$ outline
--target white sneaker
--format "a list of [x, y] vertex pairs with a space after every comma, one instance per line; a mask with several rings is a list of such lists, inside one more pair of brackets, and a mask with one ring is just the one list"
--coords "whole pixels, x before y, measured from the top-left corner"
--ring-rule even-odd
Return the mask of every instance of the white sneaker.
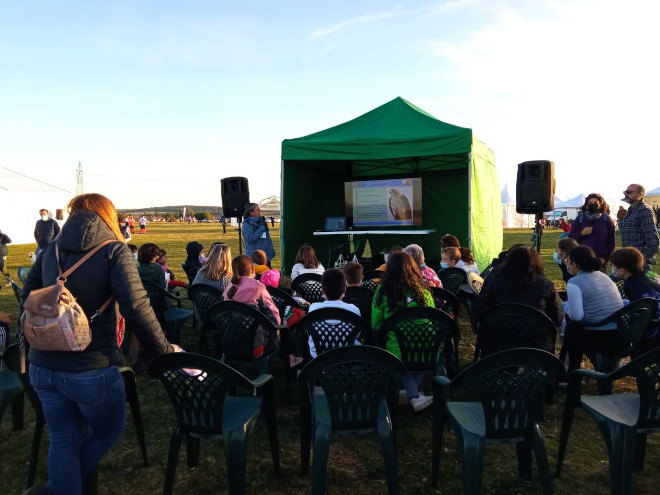
[[410, 401], [408, 396], [406, 390], [402, 389], [403, 390], [399, 390], [398, 406], [399, 405], [407, 405]]
[[418, 412], [432, 405], [433, 401], [433, 396], [426, 396], [420, 392], [418, 397], [410, 399], [410, 404], [413, 408], [414, 412]]

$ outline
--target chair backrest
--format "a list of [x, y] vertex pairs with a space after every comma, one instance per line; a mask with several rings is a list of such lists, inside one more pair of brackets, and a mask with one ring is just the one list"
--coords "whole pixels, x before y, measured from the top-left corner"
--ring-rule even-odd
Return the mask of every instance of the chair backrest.
[[338, 308], [321, 308], [307, 314], [299, 323], [298, 329], [309, 334], [312, 338], [318, 355], [331, 349], [348, 345], [353, 345], [360, 335], [366, 331], [367, 327], [361, 317], [350, 311]]
[[382, 278], [384, 272], [381, 270], [369, 270], [363, 274], [362, 287], [375, 291], [379, 285]]
[[555, 325], [550, 318], [539, 310], [527, 305], [515, 303], [501, 303], [489, 307], [480, 314], [477, 321], [478, 329], [477, 343], [483, 357], [484, 356], [501, 350], [524, 347], [535, 348], [554, 353], [554, 348], [557, 330]]
[[346, 287], [346, 292], [343, 299], [344, 302], [355, 305], [360, 309], [361, 317], [368, 327], [371, 328], [371, 322], [372, 304], [375, 291], [363, 286], [359, 287], [351, 287]]
[[150, 300], [151, 305], [161, 325], [164, 325], [164, 314], [170, 307], [168, 299], [169, 295], [165, 289], [150, 281], [145, 279], [141, 279], [145, 290]]
[[208, 311], [213, 304], [224, 300], [223, 293], [213, 286], [205, 284], [190, 285], [187, 292], [188, 297], [192, 302], [194, 308], [197, 312], [201, 320], [200, 323], [203, 326], [207, 324], [207, 315]]
[[32, 267], [20, 266], [18, 268], [18, 277], [22, 284], [24, 284], [27, 279], [28, 274]]
[[457, 294], [461, 284], [466, 283], [466, 273], [463, 269], [456, 267], [450, 267], [438, 271], [437, 274], [442, 283], [443, 287], [448, 290], [455, 294]]
[[265, 286], [279, 312], [282, 322], [285, 315], [286, 308], [289, 306], [300, 309], [301, 307], [295, 299], [289, 294], [285, 291], [281, 289], [275, 287], [269, 286]]
[[563, 363], [553, 355], [542, 350], [529, 348], [521, 348], [502, 351], [491, 355], [467, 367], [452, 380], [450, 387], [452, 397], [461, 390], [475, 394], [483, 407], [486, 426], [486, 437], [493, 439], [511, 438], [528, 434], [538, 421], [542, 420], [544, 399], [548, 388], [564, 375]]
[[406, 370], [400, 360], [390, 353], [380, 348], [369, 346], [347, 346], [330, 350], [310, 361], [300, 373], [299, 382], [305, 386], [306, 392], [301, 400], [309, 401], [313, 394], [315, 386], [321, 386], [330, 411], [333, 429], [355, 431], [374, 428], [385, 398], [390, 413], [396, 412], [398, 393], [398, 376]]
[[[201, 435], [219, 435], [223, 433], [222, 425], [223, 411], [227, 394], [234, 386], [248, 390], [252, 388], [251, 382], [237, 371], [213, 358], [193, 353], [172, 353], [158, 358], [149, 366], [149, 374], [161, 382], [167, 392], [175, 411], [178, 426], [183, 432]], [[193, 375], [183, 370], [198, 370], [202, 373]]]
[[196, 273], [194, 273], [188, 270], [184, 261], [183, 263], [182, 261], [181, 266], [189, 281], [189, 284], [193, 284], [192, 283], [196, 275]]
[[25, 349], [26, 354], [26, 373], [20, 373], [20, 344], [12, 344], [6, 348], [2, 357], [6, 367], [17, 375], [29, 400], [33, 407], [37, 416], [45, 421], [41, 400], [30, 382], [29, 373], [27, 373], [27, 369], [29, 368], [29, 363], [27, 359], [28, 348]]
[[451, 340], [454, 334], [456, 322], [448, 314], [441, 310], [427, 307], [413, 307], [404, 309], [395, 313], [384, 322], [383, 327], [385, 334], [393, 332], [396, 337], [401, 353], [401, 359], [408, 371], [425, 371], [430, 370], [434, 371], [441, 354], [441, 347], [446, 349], [453, 348]]
[[459, 310], [460, 302], [454, 293], [444, 288], [430, 287], [429, 290], [430, 290], [434, 300], [436, 309], [439, 309], [447, 313], [455, 313]]
[[480, 276], [484, 279], [490, 274], [493, 268], [493, 264], [492, 263], [485, 267], [482, 271], [481, 270]]
[[296, 293], [299, 296], [311, 303], [316, 302], [322, 302], [325, 300], [321, 286], [321, 275], [314, 273], [308, 273], [297, 276], [291, 283], [291, 287]]
[[272, 322], [255, 307], [237, 301], [222, 301], [215, 304], [208, 310], [207, 319], [214, 328], [218, 329], [223, 347], [223, 351], [227, 360], [231, 362], [253, 362], [254, 337], [259, 328], [267, 332], [276, 330]]
[[[617, 326], [618, 343], [616, 352], [614, 357], [618, 359], [628, 356], [636, 349], [643, 335], [646, 328], [649, 324], [658, 308], [658, 301], [652, 298], [641, 298], [625, 306], [604, 320], [593, 326], [598, 327], [608, 323], [614, 322]], [[586, 328], [592, 328], [588, 324]]]

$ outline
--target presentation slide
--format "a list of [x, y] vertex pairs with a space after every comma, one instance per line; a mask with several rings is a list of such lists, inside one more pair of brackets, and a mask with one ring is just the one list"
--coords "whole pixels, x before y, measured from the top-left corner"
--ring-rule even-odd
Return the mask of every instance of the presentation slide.
[[354, 227], [421, 225], [421, 179], [405, 178], [389, 179], [350, 182], [350, 192], [346, 187], [347, 199], [347, 210], [350, 203]]

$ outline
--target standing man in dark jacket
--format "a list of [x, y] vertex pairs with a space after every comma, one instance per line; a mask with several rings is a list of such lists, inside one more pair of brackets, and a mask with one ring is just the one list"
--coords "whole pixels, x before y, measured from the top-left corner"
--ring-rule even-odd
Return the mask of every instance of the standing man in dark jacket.
[[60, 230], [59, 224], [53, 219], [49, 217], [48, 210], [42, 208], [39, 212], [41, 217], [35, 224], [34, 236], [38, 246], [35, 252], [35, 256], [39, 254], [47, 245], [51, 243], [54, 238], [59, 234]]
[[261, 216], [261, 211], [258, 203], [248, 203], [245, 208], [244, 216], [244, 220], [242, 224], [242, 232], [244, 240], [245, 254], [249, 256], [256, 250], [262, 250], [266, 253], [267, 261], [267, 265], [271, 268], [271, 261], [276, 255], [270, 235], [268, 225], [265, 217]]
[[657, 228], [657, 220], [651, 207], [644, 202], [645, 188], [638, 184], [630, 184], [627, 189], [623, 192], [625, 201], [631, 205], [627, 210], [620, 206], [617, 213], [618, 223], [623, 247], [631, 246], [636, 248], [644, 255], [644, 267], [648, 270], [650, 265], [655, 263], [660, 244], [660, 240]]

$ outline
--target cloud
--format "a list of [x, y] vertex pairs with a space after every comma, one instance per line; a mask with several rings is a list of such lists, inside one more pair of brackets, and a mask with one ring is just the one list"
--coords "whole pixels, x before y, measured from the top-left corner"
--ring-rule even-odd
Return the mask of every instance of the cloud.
[[389, 10], [348, 18], [331, 25], [315, 29], [312, 34], [312, 38], [320, 38], [337, 33], [349, 27], [358, 25], [371, 24], [386, 20], [403, 17], [421, 15], [425, 16], [436, 15], [460, 8], [472, 3], [472, 0], [455, 0], [432, 5], [417, 9], [403, 9], [400, 5]]

